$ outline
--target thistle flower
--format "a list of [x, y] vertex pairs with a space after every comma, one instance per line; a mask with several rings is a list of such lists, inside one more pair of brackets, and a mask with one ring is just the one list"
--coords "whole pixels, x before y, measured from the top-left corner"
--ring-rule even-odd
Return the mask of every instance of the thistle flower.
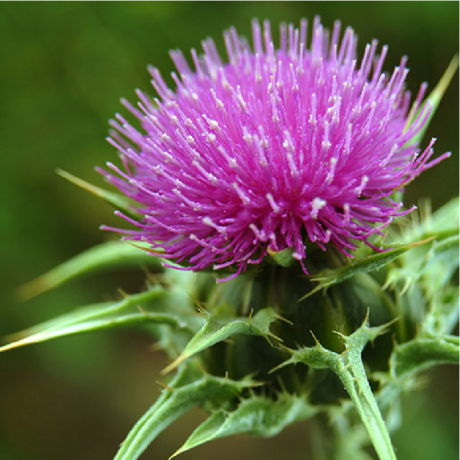
[[416, 136], [427, 122], [431, 111], [430, 104], [422, 105], [426, 84], [422, 85], [411, 108], [410, 94], [403, 85], [408, 72], [405, 56], [390, 76], [381, 72], [388, 47], [383, 47], [378, 56], [376, 40], [367, 45], [360, 63], [356, 57], [357, 37], [349, 27], [340, 40], [340, 22], [336, 22], [331, 34], [315, 18], [311, 43], [307, 44], [307, 21], [302, 20], [299, 28], [281, 23], [279, 48], [275, 49], [269, 23], [252, 22], [253, 48], [232, 28], [224, 34], [229, 63], [221, 60], [211, 39], [204, 40], [202, 57], [192, 50], [195, 69], [191, 71], [181, 51], [170, 52], [179, 74], [171, 74], [177, 85], [175, 92], [168, 88], [157, 69], [149, 68], [159, 99], [153, 100], [138, 90], [139, 109], [122, 100], [132, 114], [140, 120], [141, 130], [136, 129], [119, 114], [110, 125], [115, 129], [109, 140], [119, 151], [124, 165], [124, 172], [109, 162], [109, 167], [122, 178], [103, 172], [108, 181], [137, 202], [143, 218], [138, 222], [120, 214], [138, 228], [132, 231], [103, 227], [130, 235], [128, 239], [145, 241], [162, 250], [161, 257], [184, 263], [196, 272], [211, 266], [215, 269], [236, 265], [238, 274], [252, 263], [259, 263], [267, 253], [291, 248], [293, 257], [302, 263], [306, 256], [306, 245], [312, 243], [324, 250], [330, 243], [349, 257], [360, 240], [371, 246], [368, 237], [387, 226], [395, 217], [410, 211], [402, 209], [402, 203], [393, 199], [395, 193], [420, 173], [443, 159], [447, 154], [431, 161], [434, 138], [422, 152], [418, 149]]

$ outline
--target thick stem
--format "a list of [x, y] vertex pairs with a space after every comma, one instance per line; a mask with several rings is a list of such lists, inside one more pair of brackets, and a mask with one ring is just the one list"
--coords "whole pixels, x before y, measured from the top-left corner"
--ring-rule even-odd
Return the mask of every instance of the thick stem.
[[359, 377], [356, 375], [361, 373], [359, 367], [363, 367], [361, 362], [359, 366], [352, 364], [347, 368], [337, 372], [358, 412], [360, 417], [368, 432], [374, 447], [380, 459], [381, 460], [396, 460], [396, 456], [386, 426], [368, 382], [367, 377]]

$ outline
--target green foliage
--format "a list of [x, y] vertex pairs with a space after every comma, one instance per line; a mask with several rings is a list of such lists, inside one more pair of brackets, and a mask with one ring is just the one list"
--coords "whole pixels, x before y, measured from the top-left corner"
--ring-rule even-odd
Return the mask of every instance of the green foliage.
[[69, 173], [60, 169], [57, 169], [57, 173], [64, 178], [109, 203], [119, 210], [122, 210], [128, 214], [139, 217], [141, 215], [137, 209], [136, 203], [128, 198], [124, 195], [104, 189], [100, 188]]
[[171, 293], [159, 286], [142, 293], [126, 297], [122, 300], [117, 302], [108, 302], [84, 307], [21, 332], [14, 335], [15, 341], [0, 348], [0, 352], [30, 344], [43, 342], [57, 338], [86, 332], [147, 323], [155, 323], [166, 324], [176, 329], [192, 332], [194, 323], [189, 321], [180, 310], [171, 308]]
[[117, 460], [130, 460], [138, 458], [152, 440], [171, 423], [192, 407], [201, 404], [223, 405], [227, 403], [246, 389], [257, 384], [250, 379], [235, 381], [226, 378], [219, 378], [208, 375], [200, 375], [193, 366], [188, 365], [183, 367], [154, 404], [134, 426], [121, 446], [115, 458]]
[[341, 283], [350, 278], [361, 273], [367, 273], [376, 271], [400, 257], [410, 249], [417, 245], [426, 243], [428, 241], [423, 241], [415, 243], [403, 245], [402, 246], [388, 251], [370, 255], [360, 258], [349, 264], [333, 269], [327, 268], [310, 278], [313, 281], [317, 281], [318, 285], [311, 291], [300, 299], [300, 301], [332, 285]]
[[249, 434], [264, 437], [275, 436], [287, 426], [299, 420], [304, 420], [313, 416], [318, 412], [318, 408], [308, 403], [305, 397], [283, 393], [281, 393], [276, 400], [256, 395], [241, 401], [234, 411], [222, 410], [213, 411], [209, 418], [205, 421], [194, 431], [183, 445], [173, 456], [178, 455], [209, 441], [238, 434]]
[[233, 308], [225, 304], [211, 311], [213, 313], [204, 312], [206, 318], [206, 322], [197, 334], [192, 338], [178, 358], [169, 366], [164, 370], [165, 374], [175, 368], [179, 363], [219, 342], [237, 334], [244, 334], [260, 336], [268, 339], [269, 336], [274, 336], [270, 332], [270, 324], [281, 317], [271, 308], [266, 308], [260, 311], [253, 317], [247, 317], [235, 318]]
[[149, 266], [158, 270], [161, 266], [161, 259], [152, 256], [144, 250], [143, 251], [137, 242], [135, 246], [125, 241], [115, 241], [102, 244], [89, 249], [54, 268], [36, 279], [22, 286], [19, 290], [20, 297], [24, 300], [29, 299], [42, 293], [55, 288], [64, 283], [72, 279], [88, 273], [91, 273], [108, 269], [111, 270], [128, 266], [138, 266], [144, 264]]
[[287, 262], [289, 255], [270, 255], [263, 269], [250, 271], [226, 283], [216, 285], [213, 273], [198, 273], [161, 267], [159, 260], [126, 243], [108, 243], [80, 255], [45, 275], [35, 293], [93, 271], [152, 261], [156, 272], [146, 292], [126, 296], [120, 301], [90, 305], [19, 333], [1, 351], [84, 332], [141, 324], [150, 332], [172, 360], [163, 373], [177, 370], [158, 399], [135, 425], [122, 444], [116, 458], [135, 460], [156, 436], [187, 411], [196, 406], [202, 407], [211, 414], [191, 435], [174, 456], [212, 440], [243, 433], [261, 436], [274, 436], [291, 423], [308, 419], [320, 413], [328, 416], [336, 439], [328, 456], [342, 460], [369, 458], [365, 448], [370, 439], [379, 459], [396, 459], [389, 432], [401, 423], [398, 400], [403, 393], [417, 387], [419, 375], [434, 365], [458, 363], [458, 337], [451, 335], [458, 320], [458, 289], [453, 280], [458, 266], [458, 202], [454, 201], [423, 220], [391, 231], [384, 246], [393, 248], [380, 253], [369, 254], [369, 249], [358, 250], [352, 263], [344, 262], [331, 269], [329, 256], [319, 252], [312, 254], [318, 271], [306, 279], [298, 266]]
[[380, 335], [385, 332], [386, 326], [369, 328], [366, 320], [361, 327], [350, 336], [341, 335], [345, 345], [345, 351], [341, 354], [326, 350], [318, 341], [314, 348], [302, 348], [291, 352], [292, 356], [280, 366], [302, 363], [314, 369], [322, 369], [329, 368], [339, 377], [350, 397], [366, 428], [380, 459], [392, 459], [396, 458], [388, 432], [376, 401], [369, 385], [361, 356], [362, 351], [369, 341], [373, 341]]
[[421, 371], [438, 364], [458, 364], [459, 360], [459, 341], [457, 336], [447, 336], [443, 338], [431, 339], [415, 339], [403, 344], [397, 345], [390, 358], [390, 370], [391, 376], [395, 379], [400, 379]]

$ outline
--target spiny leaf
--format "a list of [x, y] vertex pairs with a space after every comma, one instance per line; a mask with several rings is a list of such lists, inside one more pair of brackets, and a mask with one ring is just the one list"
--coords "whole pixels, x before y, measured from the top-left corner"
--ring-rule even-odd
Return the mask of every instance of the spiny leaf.
[[316, 369], [322, 369], [329, 368], [340, 378], [369, 434], [376, 452], [381, 460], [395, 460], [396, 458], [388, 432], [376, 401], [369, 384], [362, 360], [361, 354], [367, 343], [379, 335], [385, 332], [387, 325], [370, 328], [365, 320], [361, 327], [349, 336], [341, 335], [346, 345], [345, 353], [339, 354], [326, 349], [317, 341], [315, 347], [290, 350], [291, 358], [280, 366], [293, 363], [303, 363]]
[[310, 405], [305, 398], [295, 395], [281, 394], [277, 400], [256, 396], [242, 401], [236, 410], [229, 412], [221, 410], [215, 412], [195, 430], [180, 449], [173, 454], [172, 458], [193, 448], [210, 441], [238, 434], [247, 434], [265, 437], [275, 436], [287, 426], [297, 421], [309, 418], [317, 413], [319, 409]]
[[359, 360], [361, 352], [368, 343], [373, 341], [379, 336], [387, 332], [390, 323], [375, 327], [369, 327], [367, 322], [368, 318], [366, 317], [362, 324], [356, 331], [349, 335], [346, 335], [336, 332], [340, 336], [344, 343], [345, 347], [345, 351], [341, 354], [329, 350], [322, 346], [314, 335], [315, 347], [302, 347], [296, 350], [293, 350], [283, 347], [291, 356], [288, 360], [282, 363], [271, 371], [271, 373], [287, 365], [292, 364], [302, 363], [314, 369], [330, 369], [337, 373], [342, 371], [342, 368], [347, 366], [349, 361]]
[[439, 364], [459, 364], [459, 338], [455, 336], [447, 336], [443, 338], [416, 338], [404, 344], [397, 345], [390, 358], [390, 371], [393, 378], [400, 379]]
[[423, 336], [434, 337], [442, 337], [452, 332], [458, 323], [459, 315], [459, 291], [457, 286], [453, 286], [433, 298], [431, 302], [430, 307], [426, 315], [424, 316], [421, 328], [421, 332]]
[[24, 300], [29, 299], [58, 286], [69, 280], [84, 274], [101, 270], [133, 265], [147, 264], [156, 268], [161, 268], [161, 260], [156, 257], [152, 257], [148, 253], [137, 246], [133, 246], [126, 241], [115, 241], [102, 244], [89, 249], [79, 254], [49, 271], [36, 279], [22, 286], [18, 290], [19, 296]]
[[417, 281], [422, 278], [424, 287], [428, 298], [430, 298], [442, 289], [447, 283], [451, 279], [452, 275], [458, 267], [459, 261], [458, 253], [459, 235], [450, 236], [447, 232], [430, 245], [423, 248], [421, 247], [415, 249], [401, 258], [400, 267], [395, 267], [388, 271], [387, 278], [384, 287], [391, 286], [396, 287], [400, 281], [404, 281], [403, 293], [407, 290]]
[[326, 269], [309, 278], [310, 280], [320, 282], [315, 288], [300, 299], [299, 302], [303, 300], [317, 292], [335, 284], [341, 283], [359, 273], [368, 273], [379, 269], [392, 262], [414, 247], [431, 241], [432, 238], [425, 240], [403, 245], [387, 251], [380, 253], [369, 255], [356, 260], [351, 264], [333, 269]]
[[[14, 335], [19, 338], [13, 342], [0, 348], [0, 352], [35, 343], [44, 342], [52, 339], [96, 330], [112, 328], [147, 322], [167, 324], [180, 329], [188, 329], [188, 324], [175, 312], [160, 308], [161, 302], [170, 294], [162, 288], [155, 288], [137, 295], [129, 296], [118, 302], [96, 304], [85, 307], [59, 317]], [[148, 302], [158, 302], [157, 311], [151, 311], [148, 307]]]
[[67, 172], [57, 168], [56, 172], [62, 177], [68, 180], [78, 186], [101, 198], [111, 204], [118, 209], [122, 210], [130, 215], [138, 217], [143, 215], [136, 210], [136, 203], [125, 196], [117, 193], [111, 192], [96, 186]]
[[[428, 264], [437, 265], [437, 269], [441, 268], [440, 265], [442, 265], [443, 271], [443, 277], [444, 281], [440, 284], [445, 284], [451, 277], [454, 272], [460, 264], [460, 232], [459, 234], [452, 236], [441, 241], [435, 241], [428, 252]], [[444, 272], [448, 270], [448, 273]], [[439, 272], [437, 272], [437, 273], [439, 277]]]
[[114, 460], [133, 460], [137, 459], [158, 434], [164, 430], [167, 426], [191, 408], [206, 403], [221, 405], [227, 401], [231, 401], [244, 390], [256, 384], [249, 379], [235, 381], [228, 379], [204, 375], [197, 380], [182, 386], [177, 385], [174, 381], [169, 384], [168, 389], [164, 390], [157, 401], [134, 426], [121, 446]]
[[273, 309], [269, 307], [259, 311], [254, 317], [243, 317], [235, 318], [225, 304], [216, 308], [210, 313], [206, 313], [206, 321], [203, 327], [190, 341], [179, 357], [162, 372], [166, 374], [175, 368], [181, 362], [215, 344], [237, 334], [258, 335], [266, 338], [271, 335], [270, 330], [270, 324], [281, 317]]
[[431, 205], [429, 201], [422, 201], [419, 205], [418, 213], [410, 213], [411, 220], [404, 218], [401, 222], [404, 226], [397, 232], [389, 232], [385, 241], [391, 241], [392, 244], [408, 244], [414, 241], [422, 240], [433, 236], [437, 240], [441, 240], [457, 234], [459, 230], [460, 210], [459, 198], [455, 197], [433, 213], [431, 210]]
[[451, 234], [458, 233], [460, 212], [459, 211], [459, 197], [454, 197], [431, 215], [428, 216], [425, 220], [421, 222], [420, 228], [425, 234], [428, 233], [439, 235], [445, 232], [451, 232]]

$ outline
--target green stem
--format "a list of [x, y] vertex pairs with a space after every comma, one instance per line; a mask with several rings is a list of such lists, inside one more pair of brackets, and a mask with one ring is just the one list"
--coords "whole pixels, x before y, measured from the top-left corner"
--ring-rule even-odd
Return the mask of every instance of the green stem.
[[389, 434], [369, 384], [361, 356], [362, 351], [368, 342], [373, 340], [386, 330], [387, 325], [371, 328], [367, 326], [367, 317], [362, 326], [350, 336], [340, 335], [346, 344], [346, 351], [341, 354], [325, 349], [316, 339], [316, 347], [305, 347], [291, 352], [291, 357], [275, 370], [290, 364], [302, 362], [312, 368], [317, 369], [329, 368], [340, 378], [354, 405], [368, 433], [380, 460], [396, 460], [396, 458]]
[[387, 326], [382, 326], [374, 328], [368, 328], [367, 319], [362, 326], [350, 336], [342, 336], [347, 347], [346, 352], [342, 355], [338, 361], [347, 365], [337, 366], [334, 370], [341, 380], [350, 396], [369, 435], [380, 460], [397, 460], [389, 434], [377, 403], [370, 387], [361, 356], [363, 350], [369, 341], [373, 341], [377, 336], [385, 332]]
[[360, 417], [368, 432], [374, 447], [380, 459], [381, 460], [396, 460], [396, 456], [386, 426], [368, 382], [360, 357], [358, 362], [350, 362], [348, 367], [338, 371], [336, 371], [356, 408]]

